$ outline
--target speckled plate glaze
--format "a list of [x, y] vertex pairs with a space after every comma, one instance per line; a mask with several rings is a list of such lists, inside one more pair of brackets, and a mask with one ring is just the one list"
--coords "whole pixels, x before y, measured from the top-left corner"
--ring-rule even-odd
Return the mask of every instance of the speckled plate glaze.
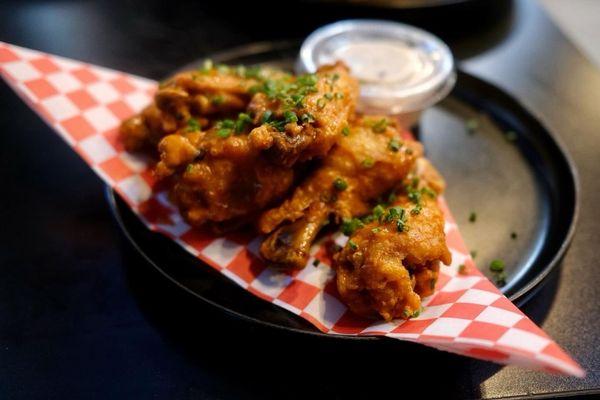
[[[516, 100], [498, 88], [458, 69], [458, 83], [447, 99], [425, 112], [416, 133], [425, 146], [428, 156], [446, 178], [448, 185], [446, 198], [469, 248], [476, 253], [475, 261], [479, 268], [492, 279], [488, 266], [492, 259], [503, 259], [506, 265], [507, 280], [501, 291], [520, 306], [535, 294], [553, 268], [558, 265], [573, 236], [578, 210], [578, 188], [576, 171], [568, 155], [552, 133]], [[107, 197], [112, 211], [125, 236], [153, 267], [178, 286], [204, 301], [240, 318], [264, 325], [309, 334], [332, 337], [321, 333], [305, 320], [283, 309], [258, 299], [209, 267], [203, 268], [196, 259], [166, 237], [148, 230], [111, 189], [107, 187]], [[207, 56], [216, 62], [234, 64], [266, 64], [292, 70], [298, 50], [298, 44], [294, 42], [252, 44]], [[374, 337], [334, 336], [346, 340], [374, 340]], [[201, 64], [200, 60], [180, 69], [194, 68]], [[469, 221], [472, 213], [477, 216], [474, 222]]]

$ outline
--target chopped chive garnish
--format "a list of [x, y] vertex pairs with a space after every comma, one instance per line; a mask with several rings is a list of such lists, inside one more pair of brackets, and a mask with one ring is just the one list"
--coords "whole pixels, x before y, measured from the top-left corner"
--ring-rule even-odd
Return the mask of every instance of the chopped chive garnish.
[[315, 121], [315, 119], [313, 115], [309, 113], [305, 113], [301, 115], [301, 121], [304, 123], [310, 123]]
[[408, 199], [413, 203], [418, 205], [419, 203], [420, 205], [421, 197], [421, 192], [417, 190], [412, 190], [408, 192]]
[[187, 173], [191, 172], [192, 171], [194, 166], [193, 167], [193, 163], [192, 165], [191, 163], [187, 165], [185, 171]]
[[324, 98], [319, 98], [316, 103], [317, 107], [320, 109], [324, 108], [326, 104], [326, 99]]
[[354, 242], [351, 240], [349, 240], [348, 243], [349, 247], [353, 250], [357, 250], [358, 249], [358, 245]]
[[222, 95], [216, 95], [218, 96], [214, 96], [211, 100], [211, 104], [216, 106], [220, 105], [224, 103], [225, 99]]
[[297, 122], [298, 120], [296, 113], [288, 110], [289, 111], [285, 111], [283, 115], [286, 122], [286, 123], [290, 123]]
[[217, 130], [216, 135], [221, 138], [226, 138], [230, 136], [232, 131], [228, 128], [222, 128]]
[[367, 157], [362, 161], [362, 165], [366, 168], [370, 168], [374, 166], [374, 162], [373, 158], [369, 157]]
[[342, 129], [342, 133], [344, 136], [348, 136], [350, 134], [350, 130], [348, 126], [346, 126]]
[[375, 206], [372, 211], [373, 216], [378, 220], [381, 220], [381, 218], [384, 214], [385, 213], [385, 209], [382, 205], [378, 204], [380, 205]]
[[339, 191], [343, 191], [347, 189], [348, 185], [348, 183], [344, 180], [341, 178], [339, 177], [335, 179], [333, 183], [335, 189]]
[[402, 145], [400, 141], [399, 142], [396, 138], [392, 138], [389, 142], [388, 146], [390, 150], [394, 152], [398, 152], [400, 149], [401, 145]]
[[305, 96], [300, 94], [293, 94], [295, 95], [291, 95], [290, 98], [293, 103], [295, 107], [300, 108], [304, 106], [303, 101]]
[[417, 204], [411, 211], [411, 214], [414, 215], [419, 215], [422, 210], [422, 206], [421, 204]]
[[341, 228], [343, 234], [347, 236], [352, 236], [357, 229], [364, 227], [364, 223], [359, 219], [357, 218], [353, 218], [351, 219], [344, 219]]
[[335, 93], [335, 98], [338, 99], [342, 99], [344, 98], [344, 94], [340, 92], [336, 92], [338, 93]]
[[266, 110], [263, 114], [261, 120], [262, 123], [267, 123], [271, 119], [273, 112], [269, 110]]
[[331, 93], [327, 93], [323, 96], [328, 100], [332, 100], [333, 98], [333, 94]]
[[391, 204], [392, 203], [396, 201], [397, 197], [394, 191], [393, 191], [389, 194], [387, 202]]
[[247, 125], [251, 124], [252, 123], [252, 119], [249, 114], [245, 113], [239, 113], [238, 118], [235, 123], [235, 133], [239, 133], [243, 132]]
[[506, 283], [506, 279], [507, 277], [505, 273], [504, 272], [500, 272], [500, 273], [494, 275], [495, 281], [498, 286], [504, 286]]
[[408, 229], [407, 228], [405, 221], [398, 219], [396, 222], [396, 227], [398, 232], [403, 232]]
[[469, 222], [473, 223], [476, 222], [477, 216], [478, 215], [474, 212], [471, 212], [469, 216]]
[[371, 230], [373, 233], [377, 233], [381, 231], [381, 228], [379, 227], [374, 227], [376, 228], [372, 228]]
[[201, 127], [197, 119], [193, 118], [190, 118], [187, 122], [187, 129], [185, 129], [189, 132], [199, 131]]
[[230, 67], [224, 64], [218, 64], [216, 67], [218, 72], [221, 74], [225, 74], [230, 72]]
[[285, 125], [287, 124], [285, 120], [282, 120], [278, 121], [270, 121], [269, 124], [281, 132], [285, 131]]
[[503, 260], [497, 259], [496, 259], [492, 261], [489, 266], [490, 270], [494, 272], [503, 272], [504, 270], [505, 265]]
[[200, 70], [203, 72], [207, 72], [213, 69], [213, 63], [211, 59], [207, 59], [205, 60], [204, 60], [203, 64]]
[[318, 78], [316, 74], [303, 74], [305, 75], [300, 75], [297, 79], [297, 81], [300, 85], [305, 86], [313, 86], [317, 84]]
[[233, 120], [229, 119], [224, 119], [226, 120], [223, 120], [218, 123], [218, 127], [222, 128], [231, 129], [235, 127], [235, 123]]
[[427, 195], [431, 198], [435, 198], [437, 197], [437, 193], [433, 190], [428, 187], [423, 187], [421, 190], [422, 193]]
[[372, 127], [373, 132], [378, 133], [384, 133], [388, 125], [388, 121], [386, 118], [382, 118], [373, 124]]
[[465, 127], [468, 133], [471, 134], [475, 133], [478, 130], [479, 126], [479, 122], [477, 119], [473, 118], [470, 119], [465, 122]]

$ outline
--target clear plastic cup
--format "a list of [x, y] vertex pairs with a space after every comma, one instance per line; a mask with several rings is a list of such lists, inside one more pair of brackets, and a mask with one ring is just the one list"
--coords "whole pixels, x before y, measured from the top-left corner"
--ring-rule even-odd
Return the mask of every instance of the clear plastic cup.
[[453, 57], [448, 47], [437, 37], [416, 27], [395, 22], [378, 20], [346, 20], [324, 26], [309, 35], [302, 45], [297, 64], [298, 72], [314, 72], [320, 65], [332, 63], [339, 60], [344, 61], [361, 83], [361, 90], [358, 111], [364, 113], [394, 115], [400, 120], [402, 125], [409, 128], [416, 124], [422, 111], [443, 99], [455, 84], [456, 76]]

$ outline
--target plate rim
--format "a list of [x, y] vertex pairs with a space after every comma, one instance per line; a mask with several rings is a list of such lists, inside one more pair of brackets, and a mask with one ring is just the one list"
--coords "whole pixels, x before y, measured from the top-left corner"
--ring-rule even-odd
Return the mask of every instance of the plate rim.
[[[562, 156], [567, 166], [567, 174], [573, 186], [573, 207], [569, 227], [560, 245], [546, 264], [534, 277], [521, 288], [507, 298], [519, 307], [530, 299], [542, 288], [551, 272], [558, 266], [572, 242], [579, 218], [580, 210], [580, 181], [578, 172], [572, 157], [560, 137], [545, 125], [535, 111], [531, 110], [518, 98], [512, 95], [509, 91], [468, 72], [462, 69], [460, 64], [456, 64], [458, 77], [465, 76], [501, 94], [525, 113], [530, 120], [544, 131]], [[318, 337], [325, 337], [331, 339], [356, 340], [379, 340], [385, 337], [377, 336], [334, 334], [327, 334], [316, 329], [312, 331], [278, 324], [253, 317], [234, 310], [207, 298], [189, 288], [170, 275], [149, 256], [132, 236], [123, 219], [117, 203], [116, 192], [111, 186], [105, 185], [105, 195], [112, 215], [127, 240], [140, 255], [162, 275], [174, 284], [203, 302], [223, 311], [227, 314], [248, 322], [255, 323], [280, 330]], [[249, 56], [266, 51], [286, 51], [299, 46], [299, 40], [280, 40], [270, 42], [266, 41], [250, 43], [216, 52], [206, 56], [218, 62], [228, 58]], [[176, 70], [181, 70], [194, 63], [190, 63]]]

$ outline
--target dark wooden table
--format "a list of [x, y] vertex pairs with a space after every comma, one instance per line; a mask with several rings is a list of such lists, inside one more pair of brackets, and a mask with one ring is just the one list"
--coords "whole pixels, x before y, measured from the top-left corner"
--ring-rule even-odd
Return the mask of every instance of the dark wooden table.
[[197, 2], [174, 4], [152, 0], [135, 2], [40, 2], [18, 1], [0, 3], [0, 40], [158, 79], [177, 67], [210, 52], [258, 40], [300, 38], [325, 22], [350, 17], [382, 17], [420, 24], [446, 39], [467, 70], [508, 90], [557, 133], [572, 155], [580, 173], [581, 207], [578, 231], [560, 269], [523, 311], [537, 322], [589, 371], [585, 379], [558, 377], [476, 361], [394, 341], [360, 344], [323, 341], [265, 330], [223, 316], [174, 289], [141, 260], [124, 241], [111, 218], [100, 181], [79, 158], [18, 99], [5, 84], [0, 84], [0, 221], [0, 398], [14, 399], [115, 398], [212, 398], [401, 397], [408, 388], [441, 398], [465, 398], [598, 393], [600, 386], [600, 311], [598, 293], [600, 233], [600, 74], [570, 43], [533, 1], [481, 1], [440, 10], [380, 11], [354, 7], [305, 5], [293, 7], [283, 5], [237, 6], [229, 3], [206, 6]]

